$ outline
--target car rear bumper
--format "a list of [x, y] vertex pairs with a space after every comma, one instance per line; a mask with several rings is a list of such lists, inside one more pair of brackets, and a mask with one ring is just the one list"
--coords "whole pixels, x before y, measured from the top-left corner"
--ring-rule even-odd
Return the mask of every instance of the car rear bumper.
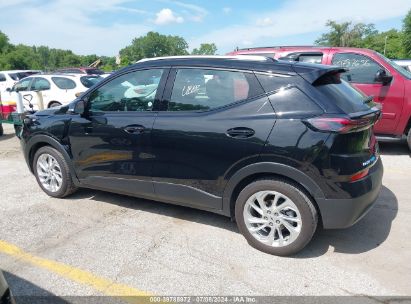
[[321, 214], [323, 226], [324, 229], [337, 229], [350, 227], [360, 220], [373, 206], [379, 194], [382, 185], [383, 167], [381, 159], [378, 159], [374, 166], [370, 169], [370, 173], [364, 178], [354, 183], [355, 188], [361, 188], [366, 193], [356, 197], [345, 199], [317, 199], [317, 201]]

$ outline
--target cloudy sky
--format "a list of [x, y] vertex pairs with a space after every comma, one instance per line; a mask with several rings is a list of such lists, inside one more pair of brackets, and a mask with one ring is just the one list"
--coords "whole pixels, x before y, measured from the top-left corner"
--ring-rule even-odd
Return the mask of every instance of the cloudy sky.
[[379, 30], [386, 30], [392, 28], [401, 28], [401, 20], [411, 7], [411, 0], [350, 0], [330, 1], [308, 0], [205, 0], [201, 1], [191, 0], [153, 0], [147, 1], [135, 0], [0, 0], [0, 30], [8, 35], [12, 43], [22, 43], [32, 45], [45, 45], [57, 48], [70, 49], [80, 54], [116, 55], [120, 49], [131, 43], [132, 39], [151, 31], [157, 31], [163, 34], [179, 35], [185, 38], [191, 48], [196, 47], [203, 42], [213, 42], [217, 45], [220, 55], [232, 50], [237, 46], [242, 47], [276, 45], [310, 45], [325, 29], [324, 24], [329, 19], [340, 21], [351, 20], [355, 22], [374, 23]]

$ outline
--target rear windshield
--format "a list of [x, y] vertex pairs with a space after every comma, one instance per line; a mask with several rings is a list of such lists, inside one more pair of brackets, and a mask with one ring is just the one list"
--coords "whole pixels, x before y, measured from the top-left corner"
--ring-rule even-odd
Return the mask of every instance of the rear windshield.
[[104, 71], [97, 69], [86, 69], [86, 73], [90, 75], [100, 75], [104, 74]]
[[76, 87], [76, 83], [72, 80], [68, 78], [64, 77], [52, 77], [52, 80], [58, 88], [67, 90], [68, 89], [73, 89]]
[[86, 88], [89, 88], [93, 86], [95, 84], [99, 82], [105, 78], [98, 76], [83, 76], [79, 78], [81, 82]]
[[366, 104], [367, 97], [362, 93], [358, 90], [353, 87], [347, 82], [341, 79], [339, 74], [326, 74], [315, 81], [313, 84], [328, 100], [333, 102], [342, 110], [347, 114], [352, 113], [369, 110], [371, 108]]

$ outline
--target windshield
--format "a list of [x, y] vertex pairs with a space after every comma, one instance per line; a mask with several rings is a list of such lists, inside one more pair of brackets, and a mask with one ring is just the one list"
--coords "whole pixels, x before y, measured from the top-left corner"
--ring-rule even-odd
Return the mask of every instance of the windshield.
[[19, 72], [15, 73], [9, 73], [9, 75], [13, 80], [17, 81], [30, 75], [29, 73], [25, 72]]
[[99, 82], [105, 78], [98, 76], [82, 76], [80, 79], [81, 83], [87, 88], [89, 88], [93, 86], [95, 84]]
[[406, 78], [410, 80], [411, 80], [411, 72], [408, 71], [393, 61], [387, 58], [383, 55], [377, 52], [376, 52], [379, 57], [380, 57], [389, 64], [399, 73]]

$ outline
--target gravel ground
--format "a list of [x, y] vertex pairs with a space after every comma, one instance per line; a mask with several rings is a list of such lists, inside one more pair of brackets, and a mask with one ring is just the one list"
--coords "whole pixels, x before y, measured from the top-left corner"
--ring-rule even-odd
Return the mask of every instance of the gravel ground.
[[[0, 138], [0, 179], [1, 183], [0, 210], [0, 239], [16, 246], [34, 256], [59, 262], [120, 284], [156, 295], [355, 295], [390, 296], [411, 295], [411, 262], [411, 197], [409, 191], [411, 176], [411, 159], [405, 145], [393, 144], [381, 144], [382, 157], [385, 168], [384, 186], [376, 205], [366, 217], [349, 229], [341, 230], [319, 231], [305, 250], [291, 258], [282, 258], [268, 255], [251, 248], [239, 233], [234, 223], [225, 217], [197, 210], [92, 190], [83, 189], [66, 199], [52, 199], [41, 191], [25, 164], [18, 141], [10, 125], [5, 125], [5, 135]], [[3, 254], [0, 249], [0, 263], [15, 295], [38, 295], [79, 296], [104, 294], [89, 284], [74, 281], [64, 276], [11, 255]]]

